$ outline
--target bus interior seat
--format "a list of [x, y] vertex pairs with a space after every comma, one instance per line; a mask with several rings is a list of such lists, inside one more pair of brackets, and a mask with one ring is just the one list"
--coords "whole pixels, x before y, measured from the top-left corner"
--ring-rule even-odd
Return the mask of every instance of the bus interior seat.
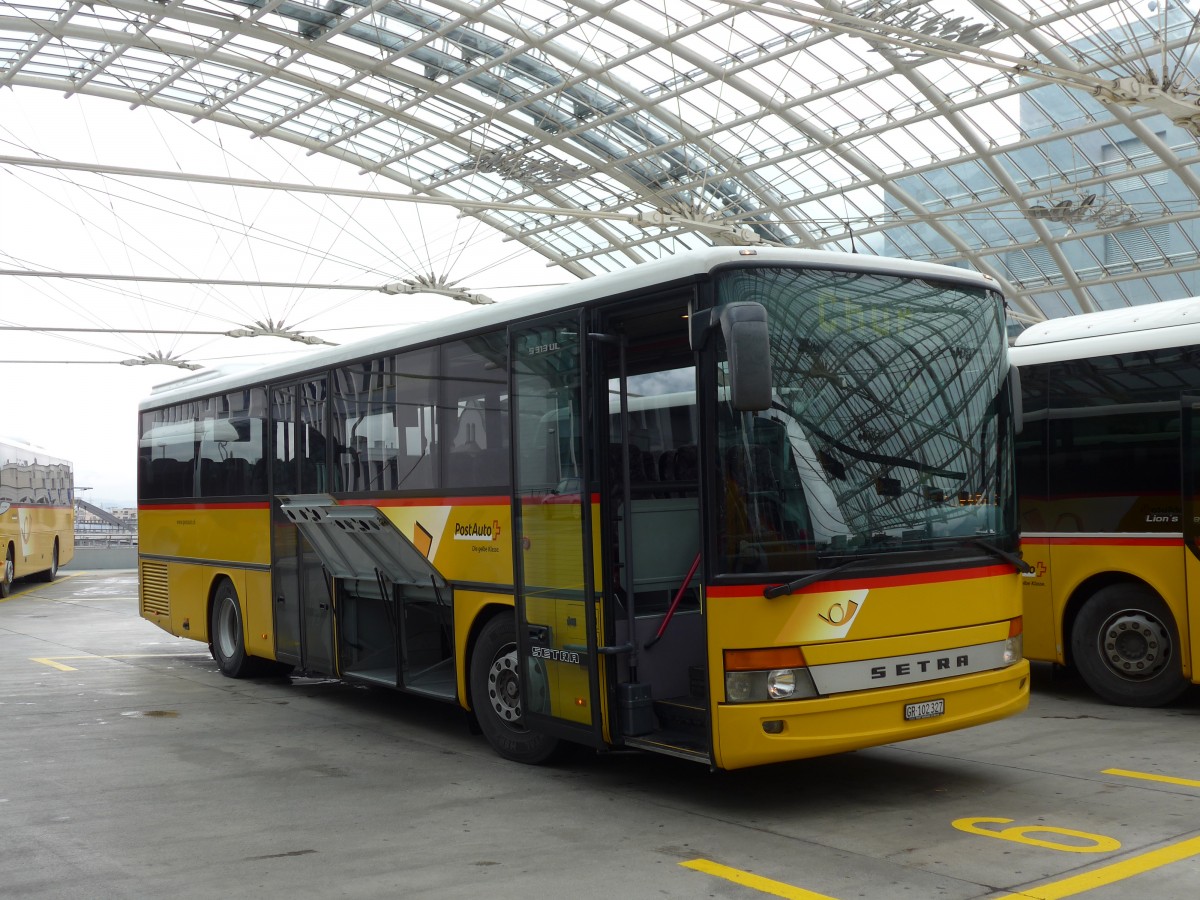
[[200, 483], [199, 488], [200, 496], [217, 496], [223, 492], [218, 489], [219, 481], [217, 470], [218, 462], [209, 458], [200, 458], [199, 463]]
[[267, 490], [266, 467], [266, 459], [261, 457], [250, 466], [250, 478], [248, 488], [249, 493], [254, 494], [265, 494]]
[[672, 482], [676, 480], [676, 470], [675, 465], [676, 451], [672, 450], [664, 450], [659, 455], [657, 465], [659, 480], [663, 482]]
[[641, 459], [641, 463], [643, 480], [647, 482], [659, 482], [659, 470], [656, 455], [650, 451], [644, 450], [639, 452]]
[[193, 469], [191, 460], [179, 460], [172, 458], [157, 458], [150, 461], [150, 481], [156, 487], [155, 494], [160, 497], [189, 497], [193, 495], [192, 473]]
[[678, 481], [685, 482], [697, 482], [699, 473], [698, 460], [698, 450], [695, 444], [684, 444], [677, 448], [674, 458], [675, 476]]
[[226, 495], [233, 496], [244, 494], [250, 492], [250, 467], [247, 460], [239, 457], [230, 457], [223, 462], [223, 489]]

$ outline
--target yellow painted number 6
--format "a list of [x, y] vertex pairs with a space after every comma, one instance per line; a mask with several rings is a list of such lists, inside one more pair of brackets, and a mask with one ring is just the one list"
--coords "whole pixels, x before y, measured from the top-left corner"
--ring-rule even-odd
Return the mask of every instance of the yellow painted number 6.
[[[984, 824], [1007, 824], [1014, 821], [1006, 818], [979, 817], [958, 819], [952, 823], [955, 828], [968, 833], [1067, 852], [1086, 853], [1112, 852], [1121, 848], [1120, 841], [1110, 837], [1076, 830], [1044, 825], [1017, 825], [1000, 829], [979, 827]], [[1076, 839], [1080, 843], [1067, 843], [1030, 836], [1035, 834], [1054, 834]]]

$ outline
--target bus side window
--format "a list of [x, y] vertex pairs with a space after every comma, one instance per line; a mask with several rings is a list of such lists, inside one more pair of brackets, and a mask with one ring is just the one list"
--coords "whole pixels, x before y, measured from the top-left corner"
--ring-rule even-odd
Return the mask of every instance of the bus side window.
[[493, 332], [442, 346], [439, 403], [442, 412], [443, 458], [442, 486], [451, 489], [501, 486], [508, 482], [507, 378], [504, 374], [507, 356], [506, 338], [502, 332]]

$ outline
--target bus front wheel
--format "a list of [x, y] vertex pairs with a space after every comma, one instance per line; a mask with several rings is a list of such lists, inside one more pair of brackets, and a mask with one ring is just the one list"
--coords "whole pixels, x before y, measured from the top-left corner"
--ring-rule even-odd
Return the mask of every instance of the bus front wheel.
[[470, 681], [472, 705], [480, 728], [489, 743], [504, 758], [528, 764], [546, 763], [557, 757], [563, 748], [560, 739], [530, 731], [524, 724], [521, 703], [521, 666], [518, 652], [513, 614], [499, 614], [488, 621], [476, 640], [470, 663]]
[[0, 598], [6, 598], [10, 596], [12, 584], [15, 577], [15, 562], [14, 551], [11, 543], [7, 548], [4, 566], [3, 575], [0, 579]]
[[215, 593], [212, 605], [210, 627], [210, 650], [223, 675], [234, 678], [247, 677], [253, 673], [253, 658], [248, 655], [245, 647], [243, 617], [237, 592], [232, 583], [223, 579]]
[[1156, 593], [1144, 586], [1123, 584], [1106, 586], [1086, 602], [1074, 624], [1071, 643], [1074, 662], [1083, 679], [1094, 692], [1109, 703], [1126, 706], [1151, 707], [1164, 705], [1179, 696], [1189, 685], [1182, 672], [1177, 628], [1169, 609]]

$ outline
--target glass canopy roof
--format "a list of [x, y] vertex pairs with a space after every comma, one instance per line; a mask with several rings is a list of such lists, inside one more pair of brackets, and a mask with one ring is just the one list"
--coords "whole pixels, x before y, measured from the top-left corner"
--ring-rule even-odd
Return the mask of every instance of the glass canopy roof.
[[811, 0], [484, 0], [6, 0], [0, 4], [0, 86], [40, 87], [66, 94], [90, 94], [231, 125], [333, 157], [479, 219], [575, 276], [585, 276], [706, 244], [783, 244], [932, 259], [985, 271], [1004, 285], [1015, 319], [1026, 321], [1199, 294], [1200, 0], [1034, 2], [983, 0]]

